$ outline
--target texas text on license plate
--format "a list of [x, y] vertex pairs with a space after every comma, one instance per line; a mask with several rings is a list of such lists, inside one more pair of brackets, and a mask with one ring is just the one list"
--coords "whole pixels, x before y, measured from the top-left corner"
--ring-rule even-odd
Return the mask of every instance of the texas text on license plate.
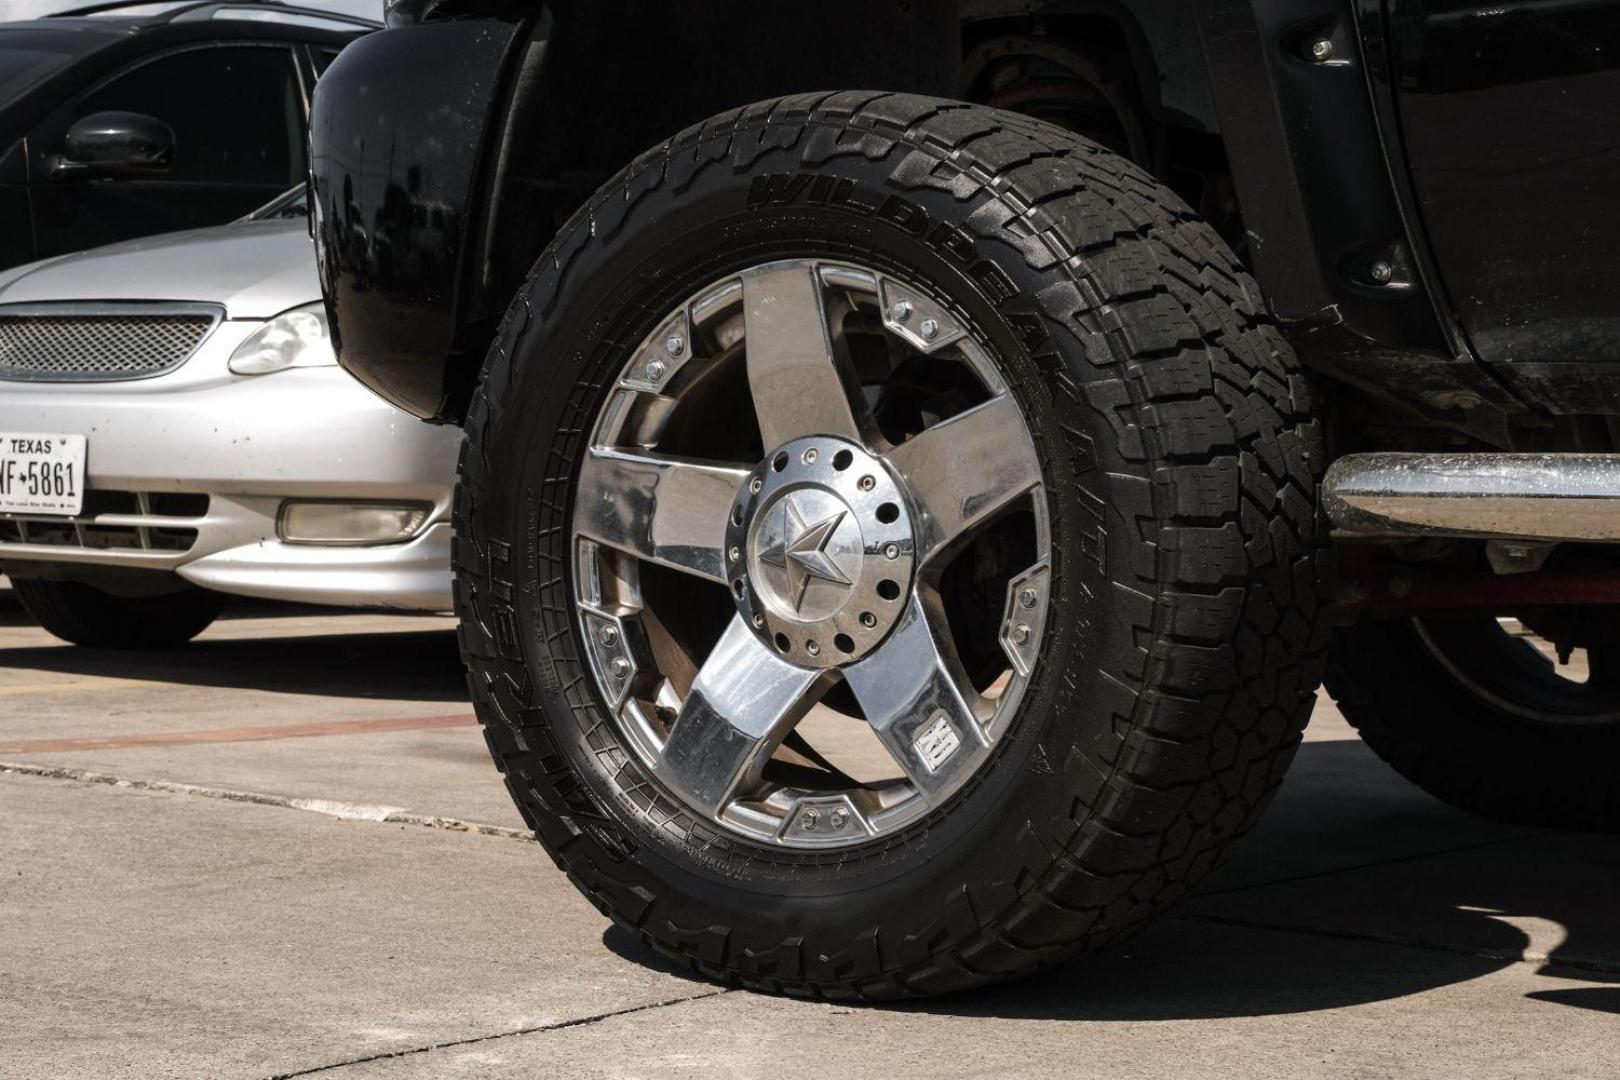
[[13, 433], [0, 431], [0, 513], [76, 516], [82, 511], [85, 481], [86, 437], [78, 434]]

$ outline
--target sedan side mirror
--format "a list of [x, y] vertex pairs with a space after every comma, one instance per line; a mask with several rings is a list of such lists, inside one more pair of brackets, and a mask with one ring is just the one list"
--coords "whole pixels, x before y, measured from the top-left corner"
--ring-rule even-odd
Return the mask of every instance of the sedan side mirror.
[[148, 115], [118, 111], [104, 111], [85, 116], [74, 123], [65, 134], [64, 152], [53, 161], [52, 176], [104, 176], [109, 177], [163, 173], [172, 165], [175, 137], [170, 126]]

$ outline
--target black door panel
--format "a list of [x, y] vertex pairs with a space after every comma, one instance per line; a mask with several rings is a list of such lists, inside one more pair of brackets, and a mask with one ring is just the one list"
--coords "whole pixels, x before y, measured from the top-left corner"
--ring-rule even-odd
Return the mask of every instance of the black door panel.
[[1620, 360], [1620, 294], [1612, 267], [1620, 234], [1620, 4], [1610, 0], [1389, 0], [1400, 121], [1420, 213], [1447, 290], [1477, 354], [1541, 382], [1548, 366]]

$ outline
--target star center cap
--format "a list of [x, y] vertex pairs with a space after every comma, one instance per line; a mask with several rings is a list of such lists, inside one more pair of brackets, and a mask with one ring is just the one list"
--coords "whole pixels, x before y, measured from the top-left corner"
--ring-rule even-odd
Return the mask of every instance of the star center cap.
[[829, 554], [827, 549], [848, 511], [838, 510], [814, 524], [808, 524], [792, 498], [785, 498], [781, 502], [783, 518], [779, 541], [760, 553], [761, 561], [784, 568], [786, 575], [786, 597], [796, 612], [802, 609], [806, 593], [812, 580], [820, 580], [848, 586], [852, 582]]

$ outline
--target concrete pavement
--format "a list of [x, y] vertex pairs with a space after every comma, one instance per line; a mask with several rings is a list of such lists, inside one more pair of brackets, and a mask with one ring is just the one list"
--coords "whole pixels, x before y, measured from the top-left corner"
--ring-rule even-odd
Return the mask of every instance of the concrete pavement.
[[527, 840], [470, 722], [447, 620], [264, 607], [233, 612], [189, 649], [136, 656], [72, 650], [28, 625], [0, 587], [0, 763], [0, 876], [0, 1076], [665, 1077], [1454, 1077], [1617, 1077], [1620, 1062], [1620, 839], [1499, 827], [1450, 810], [1402, 782], [1363, 747], [1329, 705], [1320, 706], [1296, 767], [1269, 817], [1197, 898], [1113, 954], [1014, 985], [901, 1008], [829, 1007], [722, 990], [671, 971], [600, 917]]

